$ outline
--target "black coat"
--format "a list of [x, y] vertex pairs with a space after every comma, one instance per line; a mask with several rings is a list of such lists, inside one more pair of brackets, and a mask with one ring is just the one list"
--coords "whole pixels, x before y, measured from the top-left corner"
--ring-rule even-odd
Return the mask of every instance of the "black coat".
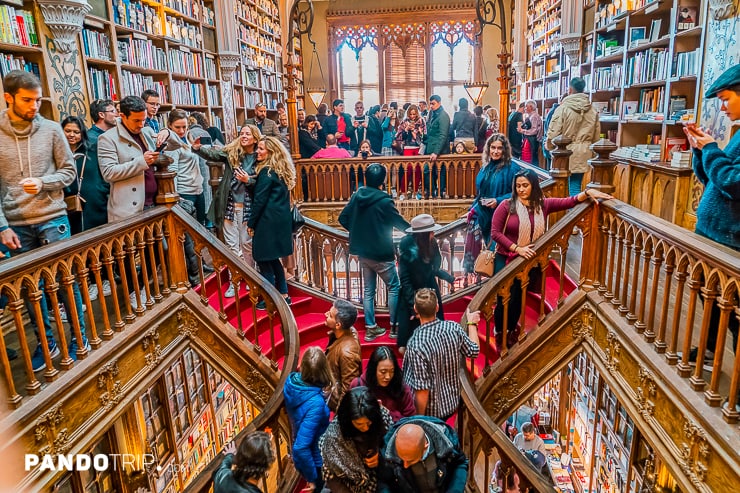
[[322, 148], [318, 140], [314, 139], [311, 135], [309, 131], [301, 127], [298, 132], [300, 153], [302, 158], [310, 158], [317, 152]]
[[394, 228], [404, 230], [409, 227], [409, 223], [401, 216], [394, 204], [392, 197], [386, 192], [374, 187], [362, 186], [352, 196], [349, 202], [342, 211], [338, 219], [339, 223], [349, 232], [349, 249], [351, 254], [381, 262], [395, 261], [395, 254], [392, 235]]
[[[228, 154], [221, 149], [201, 146], [195, 153], [201, 157], [208, 161], [219, 162], [225, 163], [221, 180], [213, 196], [207, 215], [208, 220], [218, 228], [222, 229], [231, 193], [232, 181], [234, 177], [234, 171], [229, 162]], [[256, 153], [251, 154], [242, 154], [241, 163], [241, 168], [250, 176], [254, 174], [254, 163], [248, 164], [251, 160], [251, 156], [255, 156], [254, 160], [256, 163]], [[245, 214], [249, 213], [251, 199], [256, 180], [250, 178], [246, 184], [247, 194], [245, 201]]]
[[212, 474], [213, 484], [213, 493], [261, 493], [261, 490], [256, 486], [250, 483], [242, 483], [237, 481], [234, 477], [231, 468], [233, 464], [234, 458], [233, 454], [227, 454], [223, 460], [219, 468]]
[[383, 136], [383, 131], [380, 120], [373, 116], [367, 116], [368, 125], [366, 132], [366, 137], [370, 142], [372, 151], [377, 154], [380, 154], [382, 150]]
[[440, 320], [444, 319], [441, 294], [437, 279], [438, 277], [449, 282], [454, 282], [454, 277], [449, 273], [440, 269], [442, 258], [436, 241], [433, 242], [432, 257], [428, 262], [421, 258], [414, 234], [409, 234], [402, 239], [399, 245], [399, 260], [398, 264], [401, 287], [399, 301], [397, 309], [397, 319], [399, 327], [397, 343], [399, 347], [405, 347], [412, 333], [419, 325], [418, 318], [410, 319], [414, 312], [414, 295], [417, 290], [423, 288], [431, 288], [435, 290], [439, 305], [437, 316]]
[[88, 139], [86, 147], [87, 159], [80, 194], [85, 200], [83, 211], [83, 224], [85, 230], [106, 224], [108, 220], [107, 208], [110, 191], [110, 184], [103, 179], [98, 163], [97, 146], [99, 136], [105, 132], [94, 124], [88, 131]]
[[521, 158], [522, 138], [522, 134], [518, 130], [518, 123], [523, 121], [523, 115], [520, 111], [515, 111], [510, 114], [507, 125], [508, 139], [511, 145], [513, 157]]
[[278, 176], [275, 172], [263, 167], [258, 174], [255, 187], [251, 213], [248, 222], [248, 227], [254, 230], [252, 255], [255, 261], [262, 262], [274, 260], [293, 254], [292, 219], [289, 190], [287, 186]]

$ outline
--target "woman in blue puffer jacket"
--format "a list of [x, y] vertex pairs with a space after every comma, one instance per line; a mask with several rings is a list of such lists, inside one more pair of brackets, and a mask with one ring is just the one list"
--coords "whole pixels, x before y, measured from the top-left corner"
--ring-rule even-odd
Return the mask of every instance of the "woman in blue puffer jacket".
[[292, 426], [293, 443], [292, 452], [295, 467], [308, 483], [307, 487], [318, 492], [322, 490], [324, 482], [321, 475], [322, 459], [319, 449], [319, 439], [328, 428], [330, 413], [326, 400], [333, 382], [333, 377], [324, 353], [317, 345], [307, 349], [302, 359], [299, 372], [291, 373], [284, 386], [284, 395], [287, 412]]

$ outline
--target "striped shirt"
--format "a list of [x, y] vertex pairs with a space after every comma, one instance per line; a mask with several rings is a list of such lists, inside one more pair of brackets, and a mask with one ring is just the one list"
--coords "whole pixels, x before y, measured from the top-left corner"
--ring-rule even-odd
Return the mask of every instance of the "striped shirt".
[[425, 415], [446, 419], [457, 410], [460, 396], [460, 384], [458, 372], [466, 357], [476, 357], [479, 352], [479, 346], [471, 340], [459, 324], [451, 321], [436, 320], [427, 323], [416, 329], [409, 340], [403, 361], [404, 381], [414, 390], [429, 390], [429, 398]]

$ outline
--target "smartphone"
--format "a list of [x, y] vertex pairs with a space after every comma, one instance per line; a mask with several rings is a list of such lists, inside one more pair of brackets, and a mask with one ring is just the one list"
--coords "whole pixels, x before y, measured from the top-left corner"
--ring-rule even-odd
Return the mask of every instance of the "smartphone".
[[167, 144], [166, 142], [164, 143], [163, 143], [158, 147], [155, 150], [155, 152], [160, 153], [166, 148]]
[[199, 138], [199, 141], [201, 145], [211, 145], [212, 143], [212, 138], [209, 136], [203, 136]]

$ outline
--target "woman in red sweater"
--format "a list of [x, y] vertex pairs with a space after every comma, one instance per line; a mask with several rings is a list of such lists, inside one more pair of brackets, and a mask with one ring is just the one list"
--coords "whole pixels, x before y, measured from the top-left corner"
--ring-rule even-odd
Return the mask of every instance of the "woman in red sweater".
[[386, 346], [379, 346], [373, 353], [368, 362], [365, 374], [353, 380], [351, 387], [366, 386], [389, 412], [394, 422], [404, 417], [416, 415], [416, 411], [412, 391], [403, 381], [402, 370], [392, 350]]
[[[588, 189], [576, 195], [565, 198], [544, 198], [537, 175], [532, 170], [522, 170], [514, 176], [512, 198], [502, 201], [494, 213], [491, 226], [491, 238], [497, 244], [494, 265], [494, 274], [498, 272], [511, 260], [519, 256], [529, 259], [535, 257], [534, 242], [545, 233], [548, 214], [569, 209], [589, 199], [613, 199], [610, 195], [594, 189]], [[522, 290], [520, 281], [515, 280], [510, 291], [511, 297], [508, 307], [507, 334], [507, 345], [512, 345], [518, 338], [517, 326], [522, 308]], [[499, 296], [494, 313], [494, 319], [497, 337], [501, 337], [503, 326], [503, 317], [504, 313], [502, 300]], [[537, 267], [530, 271], [530, 286], [533, 286], [532, 279], [539, 279], [541, 274]]]

